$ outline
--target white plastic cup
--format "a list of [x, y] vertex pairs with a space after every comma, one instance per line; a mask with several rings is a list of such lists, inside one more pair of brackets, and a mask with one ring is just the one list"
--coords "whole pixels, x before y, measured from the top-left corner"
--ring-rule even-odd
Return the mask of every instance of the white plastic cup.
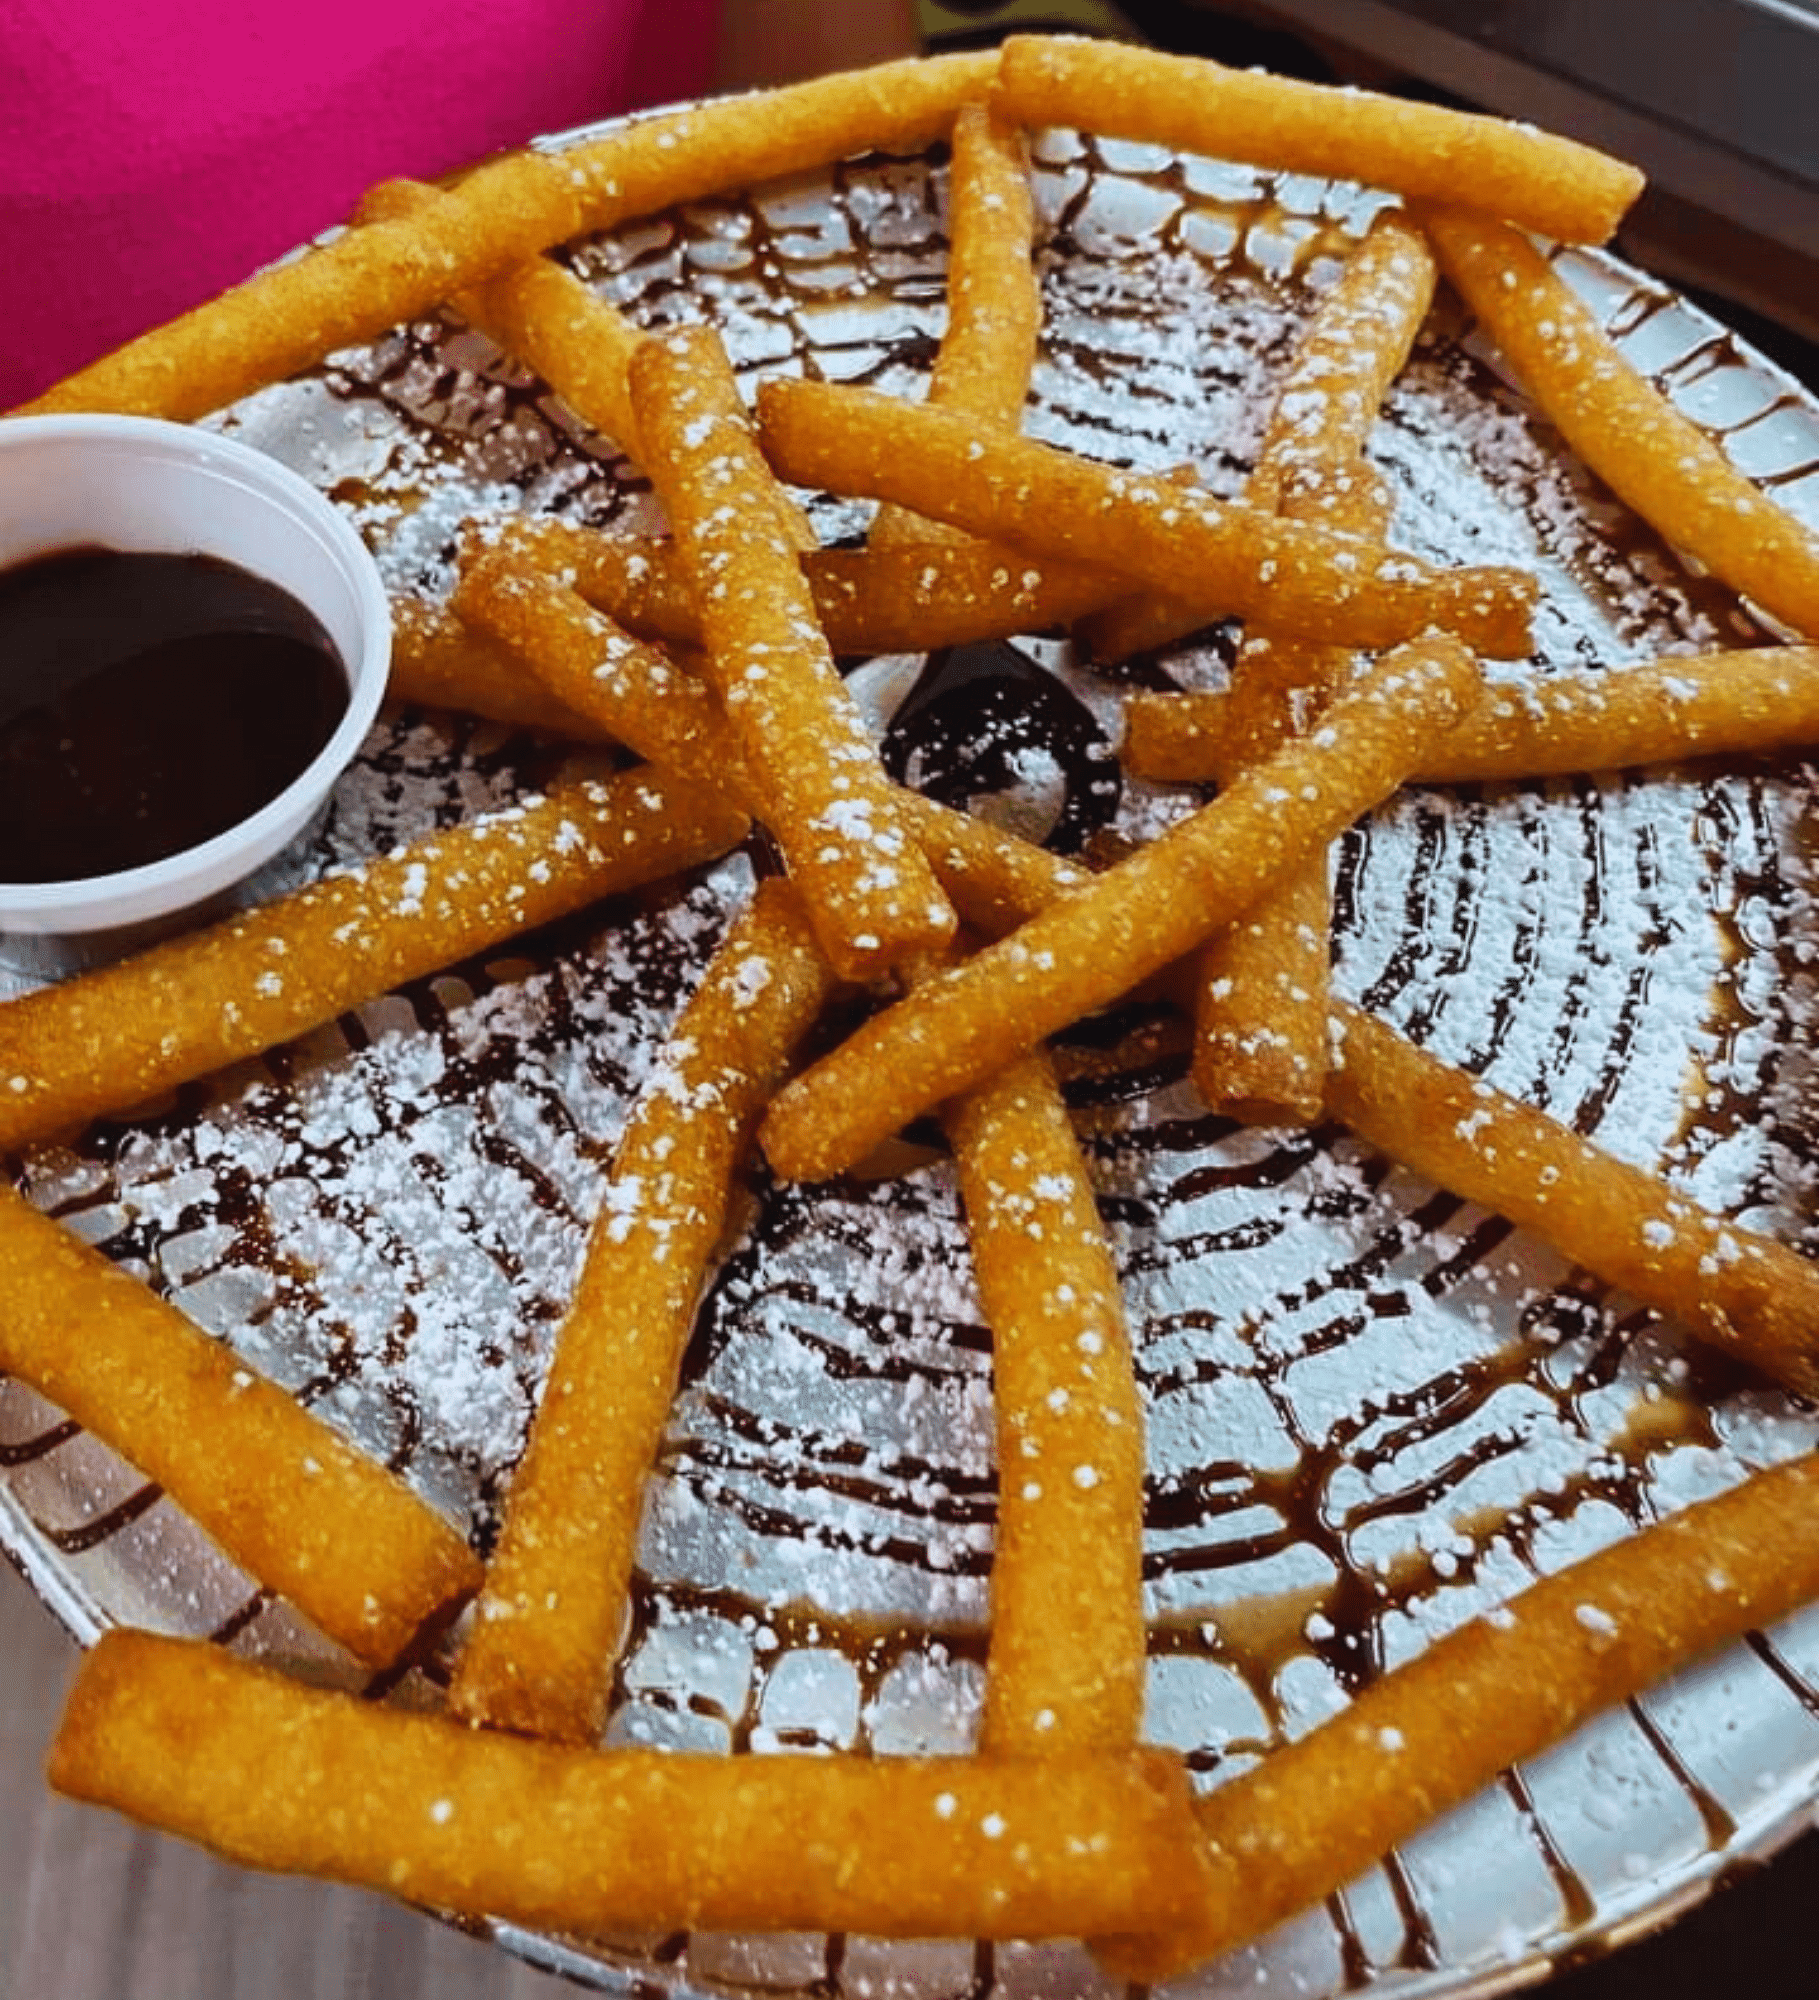
[[0, 955], [17, 968], [45, 977], [112, 957], [231, 904], [313, 821], [369, 730], [384, 693], [390, 659], [390, 614], [379, 571], [357, 533], [320, 491], [273, 458], [221, 435], [152, 419], [97, 414], [0, 419], [0, 569], [73, 547], [200, 555], [222, 559], [286, 589], [321, 620], [349, 673], [348, 702], [338, 727], [312, 762], [266, 805], [230, 829], [160, 861], [110, 874], [57, 882], [0, 883]]

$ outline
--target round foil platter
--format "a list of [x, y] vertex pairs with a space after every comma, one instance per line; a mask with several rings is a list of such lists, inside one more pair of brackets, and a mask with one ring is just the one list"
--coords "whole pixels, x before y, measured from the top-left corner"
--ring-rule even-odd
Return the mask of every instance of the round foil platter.
[[[1198, 1786], [1215, 1787], [1341, 1707], [1371, 1677], [1532, 1580], [1819, 1441], [1815, 1412], [1691, 1348], [1677, 1328], [1566, 1266], [1543, 1245], [1391, 1165], [1339, 1129], [1253, 1130], [1210, 1115], [1188, 1086], [1182, 1024], [1136, 1006], [1091, 1023], [1057, 1051], [1119, 1259], [1148, 1418], [1148, 1736], [1183, 1750]], [[682, 883], [595, 911], [381, 999], [296, 1044], [16, 1164], [26, 1192], [399, 1472], [486, 1547], [526, 1432], [608, 1159], [640, 1081], [752, 876], [740, 855]], [[777, 1186], [756, 1165], [700, 1315], [652, 1483], [608, 1742], [771, 1754], [964, 1750], [982, 1688], [993, 1514], [990, 1362], [951, 1173], [936, 1140], [819, 1187]], [[1760, 1230], [1815, 1240], [1813, 767], [1792, 756], [1403, 793], [1334, 850], [1336, 982], [1407, 1034]], [[1819, 1610], [1709, 1658], [1503, 1778], [1313, 1912], [1170, 1989], [1193, 1995], [1494, 1994], [1661, 1922], [1808, 1823], [1819, 1794]], [[1239, 488], [1300, 325], [1380, 196], [1054, 132], [1034, 142], [1047, 325], [1026, 428], [1091, 455]], [[1535, 659], [1489, 672], [1511, 680], [1762, 641], [1765, 631], [1590, 480], [1445, 300], [1377, 424], [1370, 453], [1396, 496], [1391, 542], [1433, 561], [1519, 563], [1543, 579]], [[641, 532], [659, 523], [638, 473], [474, 331], [432, 319], [248, 399], [212, 421], [303, 471], [348, 509], [398, 592], [441, 593], [466, 519], [532, 509]], [[777, 369], [919, 395], [943, 320], [944, 155], [865, 161], [637, 223], [566, 253], [592, 284], [648, 326], [711, 318], [747, 385]], [[1218, 684], [1231, 635], [1216, 631], [1106, 673], [1039, 633], [980, 660], [850, 662], [896, 769], [1021, 831], [1106, 860], [1198, 801], [1119, 776], [1114, 751], [1127, 687]], [[199, 1634], [322, 1679], [357, 1670], [223, 1559], [153, 1487], [18, 1382], [0, 1388], [0, 1542], [79, 1641], [117, 1622]], [[507, 1950], [607, 1992], [857, 1999], [1110, 1992], [1082, 1949], [791, 1935], [560, 1940], [482, 1924]], [[1701, 312], [1601, 252], [1558, 260], [1638, 366], [1794, 512], [1819, 525], [1819, 406]], [[472, 718], [394, 708], [374, 731], [304, 862], [319, 872], [539, 788], [575, 753]], [[804, 495], [824, 540], [857, 540], [868, 506]], [[432, 1704], [441, 1660], [387, 1691]]]

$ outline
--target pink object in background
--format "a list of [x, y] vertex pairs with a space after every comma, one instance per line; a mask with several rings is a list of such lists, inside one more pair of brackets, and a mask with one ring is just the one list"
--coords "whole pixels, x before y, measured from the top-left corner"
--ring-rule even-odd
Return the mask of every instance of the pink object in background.
[[386, 175], [434, 176], [535, 135], [704, 90], [712, 67], [714, 0], [288, 0], [0, 0], [0, 410], [25, 399], [138, 332], [192, 306], [345, 216], [362, 190]]

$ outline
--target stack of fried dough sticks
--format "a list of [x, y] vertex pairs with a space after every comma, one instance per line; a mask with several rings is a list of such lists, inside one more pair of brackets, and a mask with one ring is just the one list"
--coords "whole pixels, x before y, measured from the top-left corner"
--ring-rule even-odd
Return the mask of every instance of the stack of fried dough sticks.
[[[196, 416], [438, 305], [494, 334], [649, 475], [673, 536], [640, 544], [534, 518], [474, 532], [451, 600], [399, 606], [398, 693], [629, 749], [643, 762], [613, 779], [579, 781], [0, 1011], [0, 1141], [19, 1149], [300, 1034], [368, 998], [621, 889], [695, 866], [763, 826], [786, 864], [733, 923], [628, 1117], [495, 1552], [484, 1571], [449, 1525], [160, 1299], [8, 1191], [0, 1196], [0, 1359], [156, 1479], [241, 1563], [367, 1664], [400, 1661], [467, 1603], [445, 1713], [412, 1712], [301, 1684], [203, 1643], [115, 1630], [84, 1663], [52, 1759], [53, 1782], [260, 1867], [317, 1871], [438, 1906], [583, 1934], [697, 1927], [973, 1937], [1086, 1936], [1114, 1970], [1152, 1980], [1215, 1954], [1320, 1897], [1494, 1775], [1695, 1655], [1819, 1594], [1819, 1463], [1786, 1463], [1549, 1578], [1383, 1677], [1340, 1715], [1198, 1800], [1176, 1755], [1141, 1745], [1143, 1420], [1114, 1261], [1044, 1043], [1072, 1022], [1159, 978], [1197, 1015], [1196, 1085], [1208, 1103], [1254, 1120], [1334, 1119], [1797, 1392], [1819, 1393], [1819, 1269], [1428, 1055], [1328, 990], [1327, 847], [1406, 781], [1580, 770], [1819, 738], [1819, 650], [1794, 645], [1490, 692], [1477, 659], [1526, 655], [1534, 582], [1510, 570], [1436, 568], [1396, 549], [1367, 436], [1444, 274], [1576, 453], [1666, 538], [1793, 632], [1819, 638], [1819, 547], [1623, 361], [1525, 233], [1601, 242], [1639, 189], [1634, 172], [1583, 147], [1487, 119], [1101, 44], [1026, 37], [993, 54], [897, 66], [641, 120], [575, 146], [498, 159], [444, 190], [388, 184], [343, 234], [93, 365], [33, 406]], [[976, 1755], [939, 1758], [725, 1758], [600, 1748], [648, 1476], [703, 1283], [753, 1143], [783, 1178], [834, 1175], [929, 1111], [950, 1137], [994, 1349], [999, 1505], [984, 1716]], [[1402, 197], [1367, 231], [1305, 330], [1241, 502], [1087, 460], [1020, 434], [1040, 323], [1024, 134], [1053, 124], [1381, 187]], [[748, 408], [711, 327], [645, 334], [543, 253], [568, 240], [720, 189], [950, 139], [949, 319], [925, 403], [779, 377]], [[1227, 618], [1246, 626], [1227, 691], [1133, 697], [1126, 754], [1140, 773], [1217, 783], [1213, 799], [1102, 873], [1080, 868], [891, 783], [833, 659], [1076, 623], [1102, 658]], [[866, 549], [820, 551], [785, 483], [883, 502]], [[800, 1074], [795, 1052], [836, 990], [889, 982], [898, 997]]]

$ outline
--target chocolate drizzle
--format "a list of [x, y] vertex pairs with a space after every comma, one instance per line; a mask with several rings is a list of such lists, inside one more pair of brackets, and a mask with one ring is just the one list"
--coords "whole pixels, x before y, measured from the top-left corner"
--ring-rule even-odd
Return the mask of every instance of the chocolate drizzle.
[[0, 1467], [19, 1467], [43, 1457], [80, 1434], [80, 1426], [69, 1420], [64, 1420], [27, 1439], [0, 1444]]
[[1745, 1643], [1808, 1714], [1819, 1720], [1819, 1690], [1804, 1676], [1794, 1670], [1777, 1649], [1770, 1638], [1759, 1632], [1749, 1634]]
[[1580, 1875], [1567, 1864], [1556, 1841], [1537, 1811], [1528, 1782], [1518, 1769], [1504, 1773], [1502, 1783], [1559, 1892], [1561, 1907], [1561, 1929], [1569, 1933], [1589, 1927], [1597, 1913], [1597, 1901]]
[[57, 1551], [67, 1556], [82, 1555], [98, 1547], [139, 1519], [162, 1498], [162, 1489], [150, 1484], [139, 1487], [125, 1498], [78, 1524], [67, 1527], [54, 1527], [38, 1524], [39, 1530]]

